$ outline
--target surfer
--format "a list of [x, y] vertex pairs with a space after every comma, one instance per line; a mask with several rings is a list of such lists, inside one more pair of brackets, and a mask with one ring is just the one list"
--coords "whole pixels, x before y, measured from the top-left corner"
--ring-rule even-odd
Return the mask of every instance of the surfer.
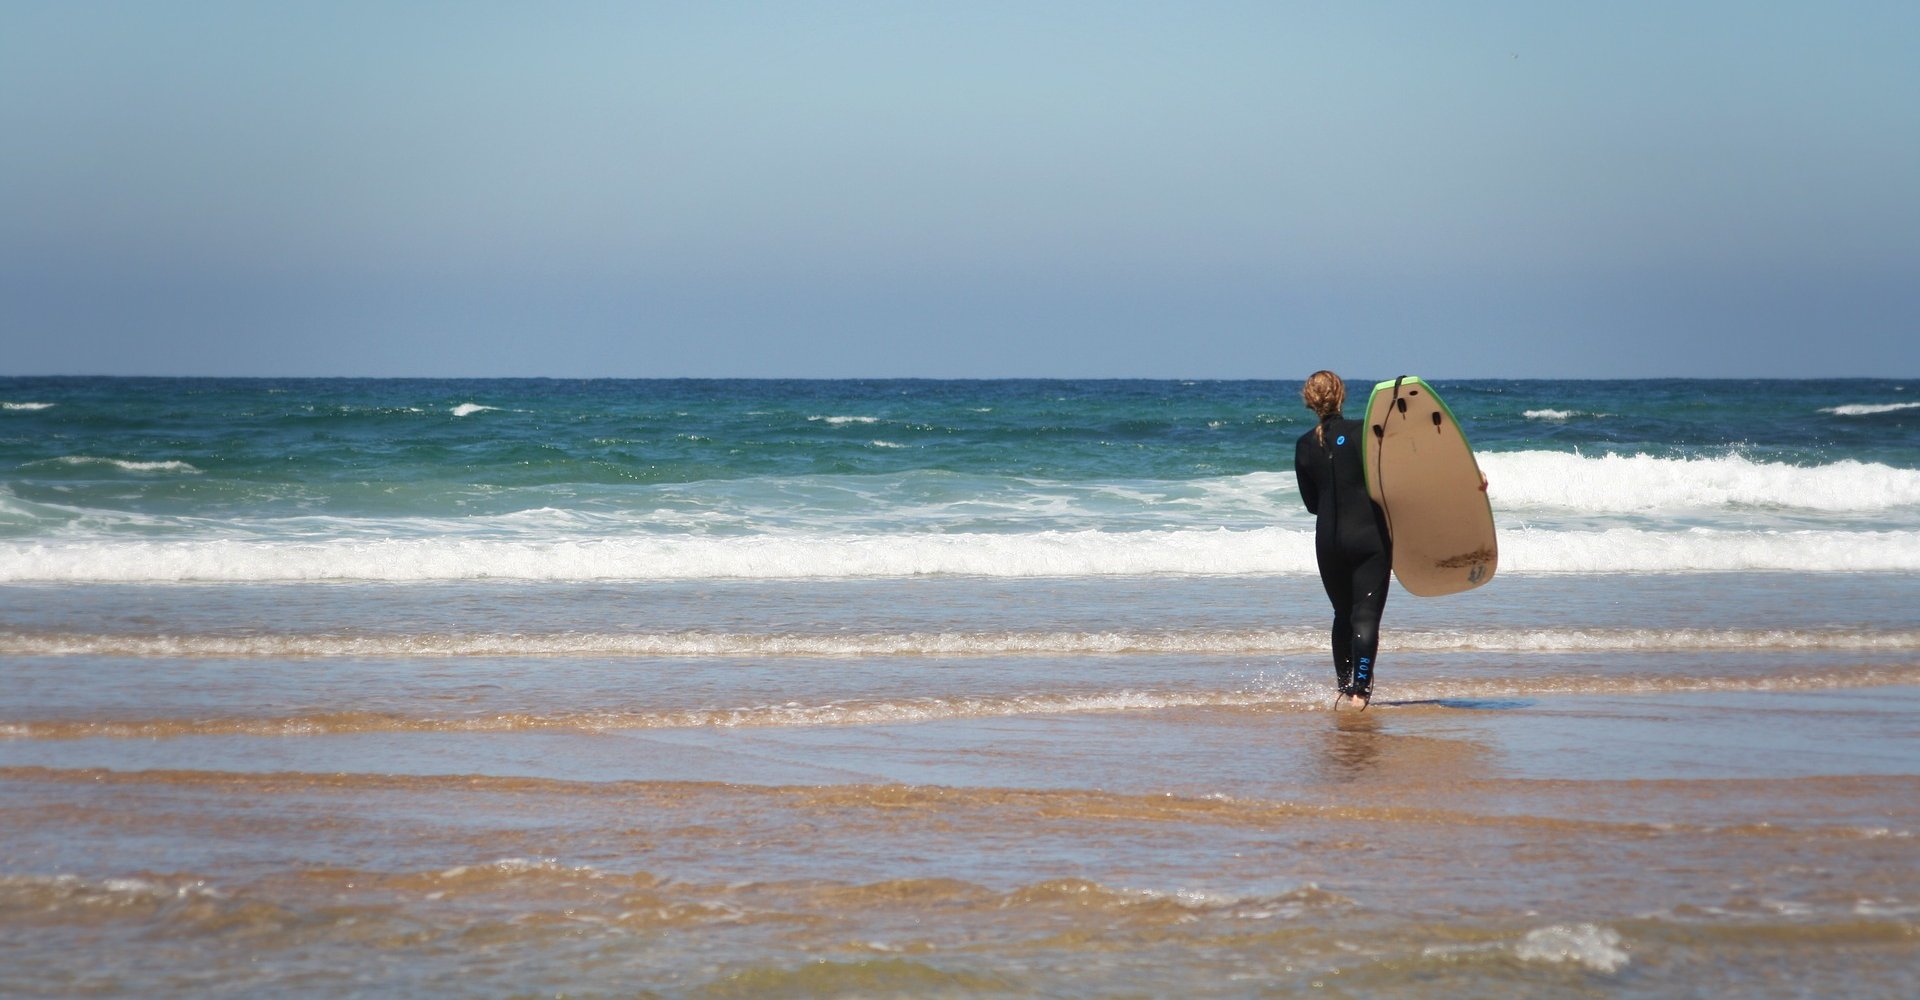
[[1323, 585], [1333, 606], [1332, 649], [1339, 695], [1336, 707], [1344, 700], [1364, 711], [1371, 698], [1380, 627], [1392, 564], [1392, 543], [1384, 514], [1369, 496], [1361, 460], [1362, 422], [1343, 418], [1345, 383], [1332, 371], [1320, 370], [1309, 377], [1302, 391], [1303, 402], [1319, 419], [1317, 426], [1300, 437], [1296, 446], [1296, 474], [1300, 493], [1307, 510], [1317, 516], [1315, 551]]

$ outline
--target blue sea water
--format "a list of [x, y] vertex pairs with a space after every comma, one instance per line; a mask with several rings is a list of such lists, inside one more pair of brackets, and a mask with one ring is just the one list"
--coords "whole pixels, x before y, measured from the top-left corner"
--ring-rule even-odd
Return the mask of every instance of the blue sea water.
[[[136, 379], [0, 379], [0, 581], [844, 578], [938, 574], [1034, 576], [1312, 572], [1290, 466], [1292, 440], [1311, 424], [1292, 381], [684, 381]], [[1865, 379], [1829, 381], [1464, 381], [1439, 384], [1479, 452], [1503, 535], [1503, 573], [1911, 571], [1920, 567], [1920, 383]], [[1354, 411], [1368, 382], [1354, 380]]]

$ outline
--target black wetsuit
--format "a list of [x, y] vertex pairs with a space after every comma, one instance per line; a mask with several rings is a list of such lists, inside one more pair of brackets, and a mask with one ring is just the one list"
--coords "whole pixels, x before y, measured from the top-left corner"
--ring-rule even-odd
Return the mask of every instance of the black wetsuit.
[[1311, 430], [1300, 437], [1296, 447], [1296, 476], [1305, 508], [1317, 515], [1316, 556], [1323, 584], [1333, 606], [1332, 649], [1340, 692], [1370, 698], [1381, 620], [1392, 562], [1391, 539], [1383, 512], [1368, 496], [1361, 459], [1362, 422], [1335, 417], [1323, 421], [1324, 445]]

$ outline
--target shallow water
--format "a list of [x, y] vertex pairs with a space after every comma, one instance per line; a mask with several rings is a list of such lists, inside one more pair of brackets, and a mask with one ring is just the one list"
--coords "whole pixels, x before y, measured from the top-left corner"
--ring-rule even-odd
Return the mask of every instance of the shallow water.
[[1920, 954], [1920, 638], [1911, 614], [1920, 584], [1901, 576], [1831, 575], [1800, 580], [1689, 575], [1640, 579], [1520, 578], [1450, 602], [1394, 598], [1375, 709], [1333, 713], [1313, 583], [1295, 578], [521, 584], [5, 587], [0, 813], [9, 845], [0, 883], [0, 990], [43, 995], [412, 994], [1254, 996], [1312, 990], [1340, 995], [1911, 995]]

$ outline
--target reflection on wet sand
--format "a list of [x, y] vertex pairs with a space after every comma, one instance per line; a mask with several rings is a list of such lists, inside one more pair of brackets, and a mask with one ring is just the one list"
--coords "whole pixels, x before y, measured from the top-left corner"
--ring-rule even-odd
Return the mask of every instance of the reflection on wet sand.
[[1381, 708], [1394, 703], [1382, 703], [1364, 712], [1333, 712], [1318, 729], [1318, 745], [1313, 762], [1317, 781], [1322, 784], [1363, 783], [1371, 787], [1398, 786], [1428, 790], [1459, 782], [1483, 779], [1492, 775], [1493, 752], [1470, 731], [1463, 728], [1450, 733], [1414, 733]]

